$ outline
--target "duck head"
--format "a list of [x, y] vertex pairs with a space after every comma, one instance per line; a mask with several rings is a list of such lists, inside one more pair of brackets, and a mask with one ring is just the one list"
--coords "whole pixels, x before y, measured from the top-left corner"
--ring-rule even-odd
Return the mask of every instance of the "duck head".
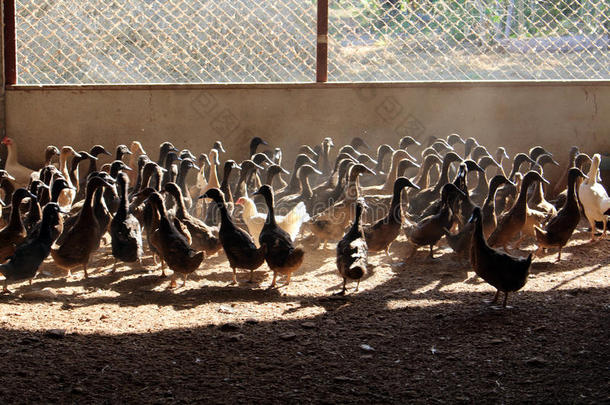
[[351, 146], [356, 149], [361, 148], [368, 150], [370, 150], [370, 148], [368, 144], [360, 137], [356, 136], [357, 137], [353, 137], [350, 143]]
[[420, 187], [411, 182], [408, 178], [404, 177], [399, 177], [395, 180], [394, 185], [394, 190], [393, 190], [395, 194], [399, 193], [402, 189], [406, 187], [410, 187], [420, 191]]
[[195, 156], [193, 155], [189, 149], [182, 149], [184, 150], [180, 151], [178, 155], [180, 159], [191, 159], [193, 162], [197, 160]]
[[481, 211], [480, 207], [476, 206], [475, 206], [472, 213], [470, 219], [469, 217], [468, 223], [476, 223], [481, 220]]
[[465, 156], [469, 156], [472, 151], [474, 148], [474, 147], [478, 146], [478, 143], [475, 138], [471, 137], [470, 137], [466, 139], [464, 144]]
[[273, 194], [273, 190], [271, 186], [266, 184], [260, 187], [257, 191], [253, 193], [253, 197], [255, 195], [261, 195], [265, 200], [267, 206], [270, 210], [273, 209], [274, 201]]
[[323, 173], [311, 165], [307, 164], [303, 164], [298, 170], [297, 175], [298, 177], [303, 179], [313, 174], [321, 175]]
[[262, 166], [267, 165], [271, 165], [275, 163], [264, 153], [260, 152], [259, 152], [255, 154], [254, 154], [251, 159], [253, 161], [258, 165]]
[[120, 160], [122, 159], [124, 155], [131, 155], [132, 153], [130, 149], [125, 145], [123, 144], [119, 144], [116, 149], [115, 160]]
[[458, 187], [451, 183], [447, 183], [442, 187], [441, 192], [441, 201], [445, 203], [447, 202], [450, 197], [455, 196], [459, 196], [464, 197], [467, 195], [462, 191], [458, 188]]
[[399, 149], [404, 149], [406, 150], [409, 146], [413, 145], [420, 146], [421, 144], [420, 142], [415, 139], [411, 136], [405, 136], [400, 139], [399, 144]]
[[51, 186], [51, 197], [52, 201], [57, 201], [58, 198], [60, 194], [64, 189], [68, 189], [75, 190], [75, 188], [71, 186], [70, 185], [65, 178], [56, 178], [53, 182]]
[[551, 155], [544, 153], [539, 156], [536, 160], [536, 164], [543, 168], [544, 168], [544, 165], [549, 164], [551, 164], [555, 166], [560, 166], [558, 162], [553, 159]]
[[[220, 190], [217, 188], [211, 188], [208, 190], [203, 194], [198, 197], [200, 199], [210, 199], [219, 205], [224, 205], [225, 201], [224, 193]], [[243, 168], [243, 164], [242, 162], [242, 166]]]
[[483, 156], [488, 156], [490, 155], [488, 151], [484, 146], [480, 145], [478, 145], [471, 151], [470, 158], [476, 161], [477, 161]]
[[112, 154], [103, 147], [105, 146], [100, 145], [96, 145], [92, 147], [89, 152], [92, 156], [96, 157], [102, 154], [110, 156]]
[[553, 154], [547, 151], [541, 146], [534, 146], [529, 150], [528, 154], [531, 159], [535, 161], [540, 155], [547, 154], [551, 156]]
[[454, 151], [454, 148], [441, 139], [439, 139], [433, 143], [430, 147], [436, 151], [437, 153], [442, 154], [445, 152], [450, 151]]
[[60, 222], [61, 214], [65, 214], [68, 212], [63, 211], [58, 204], [53, 202], [48, 202], [44, 207], [42, 211], [42, 221], [48, 223], [52, 226], [58, 225]]
[[132, 171], [132, 169], [126, 164], [121, 160], [116, 160], [111, 163], [109, 174], [111, 178], [116, 178], [119, 173], [119, 171], [125, 170], [126, 171]]
[[450, 145], [453, 146], [457, 144], [461, 144], [463, 145], [466, 143], [460, 135], [456, 133], [453, 133], [449, 135], [448, 134], [446, 142]]
[[50, 162], [55, 156], [59, 156], [60, 152], [58, 148], [56, 146], [50, 145], [46, 147], [45, 152], [45, 160], [46, 162]]
[[363, 153], [358, 156], [358, 162], [364, 164], [369, 164], [375, 166], [376, 166], [378, 162], [366, 153]]
[[313, 159], [317, 159], [319, 156], [319, 154], [315, 151], [308, 145], [301, 145], [298, 150], [298, 153], [301, 154], [305, 154], [310, 155]]
[[216, 140], [218, 141], [215, 141], [212, 147], [212, 149], [216, 149], [219, 153], [224, 153], [226, 152], [221, 142], [222, 141]]
[[397, 173], [402, 176], [408, 169], [413, 168], [420, 168], [420, 165], [413, 161], [409, 159], [401, 159], [398, 164], [398, 168]]

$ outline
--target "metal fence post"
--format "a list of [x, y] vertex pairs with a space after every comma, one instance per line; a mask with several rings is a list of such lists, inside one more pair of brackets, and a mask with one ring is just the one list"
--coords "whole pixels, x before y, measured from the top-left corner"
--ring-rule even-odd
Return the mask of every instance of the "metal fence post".
[[327, 82], [328, 78], [328, 0], [318, 0], [317, 9], [317, 42], [316, 65], [316, 82]]
[[4, 57], [3, 61], [4, 65], [4, 87], [17, 83], [16, 59], [15, 26], [15, 0], [5, 0], [3, 3], [4, 7], [3, 10], [4, 32], [4, 46], [3, 53]]

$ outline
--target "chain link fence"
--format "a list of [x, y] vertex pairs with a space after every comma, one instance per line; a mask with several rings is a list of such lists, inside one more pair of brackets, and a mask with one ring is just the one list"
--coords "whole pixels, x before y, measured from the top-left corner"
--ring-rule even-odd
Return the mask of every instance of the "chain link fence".
[[333, 0], [329, 12], [329, 81], [494, 80], [565, 80], [610, 79], [610, 3], [605, 0], [356, 0]]
[[129, 0], [125, 1], [89, 0], [16, 0], [17, 67], [19, 84], [199, 83], [220, 82], [299, 82], [315, 80], [315, 65], [316, 11], [314, 2], [294, 0], [275, 1], [265, 0]]
[[[311, 82], [315, 80], [316, 58], [316, 0], [259, 1], [251, 0], [133, 0], [129, 1], [73, 0], [16, 0], [17, 67], [19, 84], [77, 84]], [[329, 0], [329, 81], [506, 80], [610, 80], [610, 2], [604, 0]]]

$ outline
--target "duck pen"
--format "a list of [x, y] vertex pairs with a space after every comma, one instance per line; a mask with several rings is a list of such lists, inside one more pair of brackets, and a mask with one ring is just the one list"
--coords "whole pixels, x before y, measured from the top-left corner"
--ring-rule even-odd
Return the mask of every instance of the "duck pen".
[[133, 2], [5, 0], [2, 4], [2, 88], [0, 94], [0, 254], [0, 342], [5, 369], [0, 395], [4, 402], [365, 403], [491, 402], [598, 403], [608, 400], [610, 249], [608, 225], [610, 206], [610, 6], [602, 0], [546, 2], [355, 0], [277, 2], [244, 0]]

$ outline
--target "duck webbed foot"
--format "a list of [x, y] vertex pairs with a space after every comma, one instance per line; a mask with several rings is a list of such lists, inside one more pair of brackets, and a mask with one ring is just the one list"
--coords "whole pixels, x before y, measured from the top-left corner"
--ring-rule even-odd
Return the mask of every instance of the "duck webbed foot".
[[343, 282], [342, 290], [338, 292], [334, 293], [333, 292], [333, 296], [341, 296], [345, 295], [346, 291], [346, 285], [347, 279], [345, 278], [344, 277]]

